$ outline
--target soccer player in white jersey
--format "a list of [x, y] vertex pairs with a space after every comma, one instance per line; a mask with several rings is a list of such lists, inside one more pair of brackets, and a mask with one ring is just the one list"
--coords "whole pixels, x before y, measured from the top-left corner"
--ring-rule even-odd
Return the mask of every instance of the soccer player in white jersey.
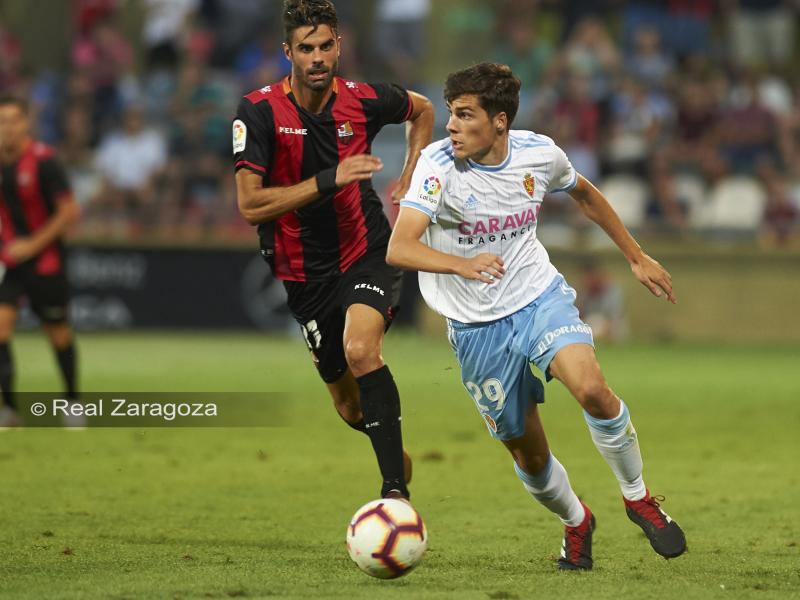
[[594, 443], [618, 479], [628, 517], [643, 529], [655, 551], [666, 558], [678, 557], [687, 547], [682, 529], [662, 510], [643, 482], [641, 450], [626, 405], [607, 385], [595, 355], [591, 330], [581, 319], [574, 304], [575, 293], [555, 268], [535, 234], [544, 195], [557, 191], [568, 192], [587, 216], [603, 228], [629, 261], [633, 273], [653, 294], [675, 303], [670, 274], [639, 247], [602, 194], [573, 168], [564, 152], [547, 136], [509, 129], [518, 109], [520, 82], [506, 65], [482, 63], [448, 76], [444, 95], [450, 109], [449, 138], [432, 144], [422, 153], [400, 211], [388, 249], [387, 262], [401, 268], [419, 271], [420, 287], [427, 304], [447, 318], [449, 338], [461, 367], [463, 384], [473, 398], [493, 437], [500, 440], [513, 455], [515, 470], [528, 492], [566, 524], [559, 568], [571, 570], [592, 569], [591, 539], [596, 517], [572, 490], [566, 471], [550, 451], [536, 405], [543, 402], [543, 385], [530, 371], [530, 362], [540, 368], [548, 380], [558, 378], [581, 404]]

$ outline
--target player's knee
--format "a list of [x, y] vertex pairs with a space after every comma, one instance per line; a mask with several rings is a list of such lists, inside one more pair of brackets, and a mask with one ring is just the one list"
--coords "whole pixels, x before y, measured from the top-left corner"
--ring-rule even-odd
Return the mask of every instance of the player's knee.
[[363, 340], [348, 340], [345, 346], [345, 354], [347, 362], [351, 370], [356, 377], [369, 373], [381, 367], [382, 361], [379, 347]]
[[606, 382], [601, 378], [589, 378], [583, 381], [575, 392], [575, 397], [584, 409], [593, 417], [603, 419], [609, 419], [617, 415], [613, 411], [613, 405], [616, 399]]
[[548, 452], [543, 454], [517, 453], [512, 453], [515, 461], [521, 470], [533, 476], [539, 473], [546, 467], [549, 460], [550, 453]]

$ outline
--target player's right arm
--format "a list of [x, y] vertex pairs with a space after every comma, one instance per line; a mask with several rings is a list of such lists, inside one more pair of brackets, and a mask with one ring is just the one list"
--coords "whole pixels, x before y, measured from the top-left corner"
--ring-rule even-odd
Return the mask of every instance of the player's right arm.
[[407, 207], [401, 207], [389, 244], [386, 259], [388, 264], [402, 269], [447, 274], [455, 274], [468, 279], [478, 280], [490, 284], [504, 275], [505, 269], [501, 258], [488, 252], [469, 259], [438, 251], [421, 242], [420, 238], [430, 224], [430, 218], [420, 211]]
[[[240, 213], [252, 225], [257, 225], [274, 220], [320, 198], [327, 191], [320, 188], [324, 186], [324, 178], [329, 175], [324, 172], [292, 186], [280, 187], [263, 187], [264, 175], [245, 167], [238, 170], [236, 175], [237, 202]], [[339, 189], [351, 183], [371, 178], [373, 173], [383, 168], [380, 158], [369, 155], [356, 155], [345, 159], [335, 169], [335, 189]]]
[[420, 239], [435, 218], [444, 192], [442, 184], [443, 176], [435, 170], [423, 154], [415, 168], [408, 194], [401, 204], [401, 208], [388, 247], [386, 259], [388, 264], [402, 269], [456, 275], [490, 284], [502, 277], [505, 272], [502, 258], [489, 253], [483, 253], [471, 258], [460, 257], [436, 250], [423, 243]]

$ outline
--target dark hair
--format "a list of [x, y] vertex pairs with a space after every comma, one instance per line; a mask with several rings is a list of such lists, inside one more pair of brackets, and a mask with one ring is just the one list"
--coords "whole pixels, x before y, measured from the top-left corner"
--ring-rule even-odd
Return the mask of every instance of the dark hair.
[[24, 99], [17, 96], [9, 95], [0, 95], [0, 106], [4, 106], [11, 105], [16, 106], [22, 113], [29, 114], [29, 105], [28, 101]]
[[303, 26], [312, 26], [315, 32], [320, 25], [329, 25], [334, 32], [338, 31], [338, 20], [335, 7], [330, 0], [284, 0], [283, 21], [286, 42], [290, 44], [293, 31]]
[[468, 68], [450, 74], [447, 78], [444, 91], [444, 97], [448, 104], [457, 98], [464, 95], [474, 95], [478, 97], [480, 105], [492, 118], [501, 112], [506, 112], [509, 127], [516, 116], [519, 105], [519, 94], [521, 82], [512, 72], [511, 68], [506, 65], [493, 63], [480, 63]]

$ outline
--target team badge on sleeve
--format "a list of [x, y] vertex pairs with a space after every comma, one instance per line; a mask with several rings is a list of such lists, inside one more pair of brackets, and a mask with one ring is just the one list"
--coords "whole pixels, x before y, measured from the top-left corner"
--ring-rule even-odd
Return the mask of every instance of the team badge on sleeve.
[[235, 154], [244, 151], [246, 145], [247, 133], [247, 129], [244, 123], [241, 120], [237, 119], [233, 123], [232, 136], [233, 134], [233, 153]]
[[530, 173], [526, 173], [523, 180], [523, 184], [526, 191], [530, 197], [533, 197], [535, 189], [535, 179]]

